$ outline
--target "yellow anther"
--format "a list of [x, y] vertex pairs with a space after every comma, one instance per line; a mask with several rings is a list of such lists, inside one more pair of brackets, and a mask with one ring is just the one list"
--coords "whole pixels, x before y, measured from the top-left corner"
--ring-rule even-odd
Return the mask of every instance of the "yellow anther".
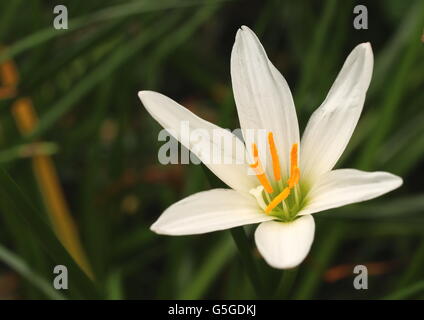
[[[292, 145], [290, 153], [290, 175], [287, 181], [287, 187], [285, 188], [266, 206], [264, 211], [268, 214], [281, 203], [290, 195], [292, 189], [299, 183], [300, 177], [300, 170], [298, 166], [298, 144], [296, 143]], [[252, 151], [254, 163], [249, 166], [256, 171], [255, 173], [263, 188], [268, 194], [272, 194], [273, 189], [263, 169], [259, 156], [257, 145], [253, 142], [252, 147]], [[275, 181], [281, 181], [281, 172], [278, 154], [272, 132], [268, 132], [268, 141], [272, 158], [273, 170]], [[263, 208], [265, 203], [264, 203], [263, 199], [257, 189], [252, 189], [251, 193], [257, 198], [262, 198], [261, 207]]]
[[300, 169], [298, 168], [294, 168], [293, 173], [293, 174], [288, 180], [288, 182], [287, 182], [290, 189], [294, 187], [294, 186], [298, 184], [300, 177]]
[[298, 167], [298, 144], [296, 143], [297, 144], [293, 144], [291, 149], [290, 156], [290, 162], [291, 160], [290, 167], [290, 176], [287, 182], [290, 189], [294, 187], [299, 181], [300, 177], [300, 170]]
[[293, 144], [291, 149], [290, 156], [290, 177], [294, 175], [294, 171], [298, 166], [298, 144], [296, 143], [294, 144]]
[[255, 170], [255, 174], [259, 181], [266, 191], [269, 194], [273, 192], [273, 188], [269, 182], [267, 177], [262, 167], [260, 160], [259, 159], [257, 146], [254, 142], [252, 145], [254, 161], [256, 161], [252, 164], [250, 164], [250, 167]]
[[277, 205], [283, 201], [289, 196], [290, 192], [290, 188], [286, 187], [283, 191], [272, 200], [266, 208], [265, 211], [267, 214], [271, 212]]
[[279, 159], [273, 136], [273, 132], [269, 132], [268, 137], [268, 141], [269, 143], [272, 160], [273, 167], [274, 177], [276, 181], [279, 181], [281, 178], [280, 168]]

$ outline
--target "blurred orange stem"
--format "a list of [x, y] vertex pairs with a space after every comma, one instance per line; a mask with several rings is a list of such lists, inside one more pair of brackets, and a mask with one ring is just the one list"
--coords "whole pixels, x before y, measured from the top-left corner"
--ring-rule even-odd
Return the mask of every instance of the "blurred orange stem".
[[[7, 60], [0, 65], [0, 99], [11, 98], [16, 95], [16, 89], [19, 79], [19, 77], [14, 64], [12, 60]], [[0, 46], [0, 53], [6, 49]]]
[[[77, 227], [67, 206], [65, 199], [53, 161], [48, 155], [36, 154], [32, 158], [33, 168], [51, 223], [56, 234], [63, 245], [85, 273], [93, 280], [93, 275], [89, 264], [78, 235]], [[27, 98], [18, 98], [12, 106], [12, 112], [18, 127], [22, 135], [28, 135], [33, 131], [37, 124], [38, 119], [33, 106], [31, 100]], [[12, 61], [6, 61], [0, 65], [0, 74], [2, 87], [0, 87], [0, 99], [3, 98], [13, 97], [16, 93], [17, 84], [19, 79], [17, 69]]]
[[[32, 156], [33, 169], [52, 223], [53, 227], [61, 242], [84, 271], [92, 278], [92, 274], [90, 268], [79, 239], [76, 225], [67, 206], [56, 171], [54, 164], [50, 157], [46, 155], [41, 154]], [[32, 132], [36, 125], [37, 121], [37, 117], [31, 101], [27, 98], [20, 98], [13, 104], [12, 111], [16, 122], [22, 134], [26, 135]]]

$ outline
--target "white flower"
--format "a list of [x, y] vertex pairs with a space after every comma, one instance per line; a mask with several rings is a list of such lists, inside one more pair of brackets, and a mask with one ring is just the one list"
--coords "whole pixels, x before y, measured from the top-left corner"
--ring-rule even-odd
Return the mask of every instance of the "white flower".
[[[197, 234], [226, 229], [249, 224], [260, 223], [255, 233], [255, 241], [262, 256], [272, 267], [285, 269], [294, 267], [301, 263], [308, 253], [313, 242], [315, 226], [312, 214], [321, 211], [371, 199], [397, 188], [402, 184], [402, 178], [386, 172], [366, 172], [353, 169], [333, 169], [349, 141], [360, 116], [373, 70], [373, 54], [369, 43], [359, 44], [349, 55], [322, 105], [312, 114], [300, 143], [297, 117], [291, 93], [286, 81], [269, 60], [259, 40], [249, 28], [243, 26], [237, 33], [231, 57], [231, 73], [233, 88], [241, 129], [266, 129], [268, 133], [268, 148], [258, 150], [258, 142], [255, 137], [244, 136], [245, 143], [227, 131], [237, 148], [241, 148], [255, 160], [250, 165], [257, 175], [248, 175], [249, 164], [226, 164], [206, 163], [210, 170], [232, 189], [215, 189], [194, 194], [170, 206], [150, 228], [158, 234], [177, 235]], [[191, 128], [212, 131], [218, 127], [200, 118], [166, 96], [150, 91], [140, 91], [139, 97], [148, 111], [164, 128], [171, 129], [176, 139], [180, 139], [179, 125], [180, 121], [189, 121]], [[213, 141], [207, 140], [200, 143], [193, 152], [200, 157], [201, 150], [209, 150]], [[222, 147], [225, 157], [234, 158], [233, 148]], [[270, 154], [266, 163], [260, 163], [264, 151]], [[189, 148], [189, 143], [179, 140], [182, 144]]]

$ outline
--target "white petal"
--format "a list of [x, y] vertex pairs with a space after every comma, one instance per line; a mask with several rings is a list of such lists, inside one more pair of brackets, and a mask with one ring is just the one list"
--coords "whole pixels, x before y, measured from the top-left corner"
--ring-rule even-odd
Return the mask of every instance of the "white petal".
[[301, 215], [309, 214], [354, 203], [368, 200], [380, 196], [397, 188], [402, 185], [402, 179], [395, 175], [385, 172], [366, 172], [354, 169], [337, 169], [322, 175], [307, 195], [308, 205], [298, 214]]
[[170, 206], [151, 227], [151, 230], [159, 234], [176, 235], [183, 235], [198, 234], [231, 228], [243, 225], [257, 223], [273, 219], [259, 208], [254, 198], [230, 189], [214, 189], [208, 191], [200, 192], [192, 195]]
[[[144, 106], [154, 119], [187, 148], [191, 150], [214, 174], [230, 187], [234, 189], [247, 192], [258, 184], [254, 176], [248, 175], [249, 169], [246, 160], [244, 143], [232, 133], [198, 117], [187, 109], [162, 94], [150, 91], [140, 91], [139, 96]], [[183, 133], [182, 123], [188, 125], [189, 130], [194, 136], [194, 132], [200, 133], [204, 132], [206, 135], [198, 135], [197, 140], [183, 138], [188, 135]], [[215, 149], [220, 151], [222, 157], [222, 161], [213, 161], [212, 155]], [[219, 133], [223, 135], [229, 144], [223, 142], [219, 143], [214, 137], [214, 133]]]
[[369, 86], [372, 74], [373, 64], [373, 55], [371, 47], [369, 43], [364, 43], [357, 46], [349, 55], [322, 105], [314, 112], [309, 121], [302, 137], [301, 146], [301, 166], [302, 178], [311, 182], [321, 174], [332, 169], [340, 157], [347, 145], [355, 128], [361, 113], [365, 99], [366, 92]]
[[[265, 51], [256, 35], [247, 27], [243, 26], [238, 30], [231, 57], [231, 73], [234, 95], [239, 117], [241, 129], [266, 129], [267, 132], [272, 131], [279, 154], [283, 176], [287, 178], [289, 170], [289, 154], [292, 144], [299, 142], [299, 132], [297, 118], [291, 93], [286, 81], [268, 59]], [[243, 132], [248, 152], [250, 152], [251, 143], [258, 141]], [[271, 157], [267, 156], [266, 172], [272, 173]], [[262, 144], [263, 149], [259, 147], [261, 158], [267, 154], [263, 151], [267, 145]]]
[[314, 219], [310, 215], [306, 215], [299, 218], [292, 222], [286, 223], [275, 221], [270, 221], [260, 224], [255, 233], [255, 240], [259, 251], [269, 265], [275, 268], [282, 269], [289, 269], [295, 267], [301, 263], [307, 255], [313, 242], [315, 227]]
[[261, 185], [259, 185], [259, 186], [250, 190], [249, 193], [254, 196], [260, 208], [264, 211], [265, 211], [267, 206], [263, 198], [264, 187]]

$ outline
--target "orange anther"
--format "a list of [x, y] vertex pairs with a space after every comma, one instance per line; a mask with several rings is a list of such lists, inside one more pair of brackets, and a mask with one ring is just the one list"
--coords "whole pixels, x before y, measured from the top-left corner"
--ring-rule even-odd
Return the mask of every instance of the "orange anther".
[[253, 143], [252, 146], [254, 161], [256, 161], [252, 164], [250, 164], [250, 167], [255, 170], [255, 174], [257, 177], [259, 181], [266, 191], [269, 194], [273, 192], [273, 188], [269, 182], [267, 177], [262, 167], [260, 160], [259, 161], [258, 151], [257, 147], [255, 143]]
[[283, 201], [289, 196], [290, 192], [290, 188], [286, 187], [283, 191], [272, 200], [266, 208], [265, 211], [266, 213], [270, 213], [277, 205]]
[[278, 181], [281, 179], [281, 175], [280, 168], [279, 159], [273, 136], [273, 132], [269, 132], [268, 137], [268, 141], [269, 143], [272, 160], [274, 176], [275, 180]]
[[299, 168], [295, 168], [293, 171], [293, 175], [288, 179], [288, 182], [287, 182], [290, 189], [294, 187], [299, 181], [300, 177], [300, 170]]
[[296, 143], [294, 144], [293, 144], [291, 149], [290, 156], [290, 162], [291, 160], [290, 166], [291, 164], [290, 171], [290, 176], [293, 176], [294, 174], [294, 169], [298, 167], [298, 144]]

